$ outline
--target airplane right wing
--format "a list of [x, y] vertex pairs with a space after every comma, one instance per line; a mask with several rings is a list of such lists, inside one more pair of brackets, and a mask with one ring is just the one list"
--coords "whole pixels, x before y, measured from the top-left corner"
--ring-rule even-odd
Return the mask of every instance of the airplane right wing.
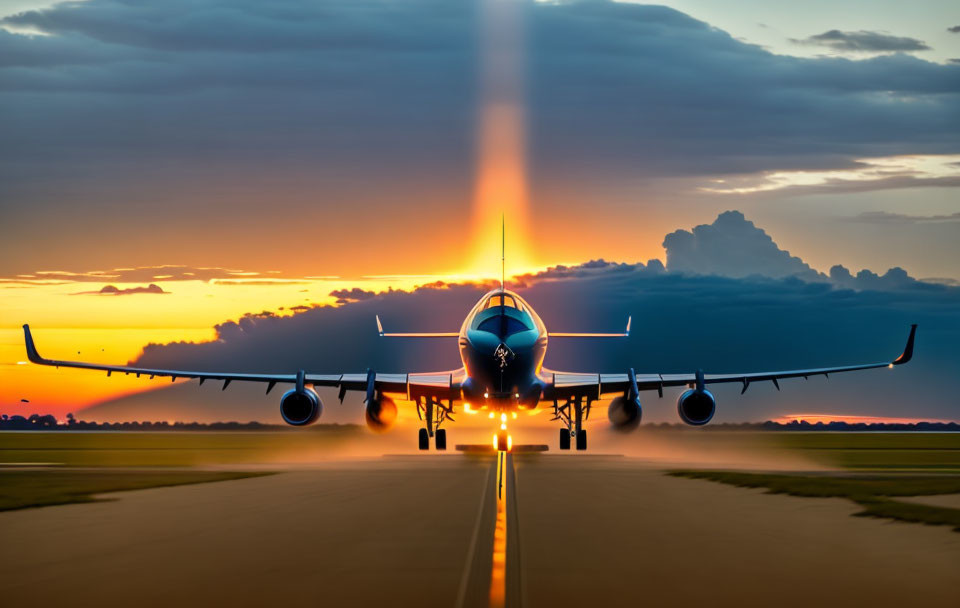
[[722, 374], [704, 374], [701, 369], [694, 373], [682, 374], [636, 374], [631, 368], [627, 373], [611, 374], [567, 373], [544, 370], [543, 377], [549, 382], [543, 394], [546, 399], [564, 399], [576, 396], [598, 399], [603, 395], [616, 393], [629, 394], [636, 391], [657, 390], [662, 397], [663, 388], [685, 386], [702, 390], [705, 385], [717, 383], [742, 383], [742, 395], [752, 382], [770, 381], [779, 389], [779, 379], [816, 376], [880, 368], [890, 368], [907, 363], [912, 359], [917, 324], [911, 327], [904, 350], [897, 358], [889, 361], [844, 366], [761, 372]]

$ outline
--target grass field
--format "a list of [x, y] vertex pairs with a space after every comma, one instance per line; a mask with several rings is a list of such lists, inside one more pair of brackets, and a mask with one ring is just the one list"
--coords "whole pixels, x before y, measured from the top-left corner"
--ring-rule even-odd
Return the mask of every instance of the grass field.
[[770, 440], [789, 450], [800, 452], [809, 458], [824, 465], [856, 470], [879, 471], [908, 471], [951, 472], [960, 473], [960, 433], [906, 432], [902, 433], [838, 432], [769, 432]]
[[[242, 471], [250, 465], [322, 462], [364, 444], [371, 455], [388, 449], [390, 438], [369, 435], [357, 427], [317, 427], [305, 430], [236, 432], [0, 432], [0, 509], [90, 500], [91, 493], [213, 480], [251, 475], [247, 473], [208, 473], [188, 468], [212, 466]], [[827, 476], [755, 475], [747, 473], [687, 471], [679, 474], [804, 496], [844, 496], [863, 506], [864, 514], [960, 526], [957, 510], [894, 501], [888, 497], [960, 492], [960, 456], [960, 433], [880, 433], [715, 431], [696, 433], [665, 430], [663, 435], [682, 439], [678, 449], [747, 445], [764, 450], [802, 454], [808, 462], [864, 473], [896, 473], [896, 478], [871, 480], [860, 476], [851, 480]], [[121, 468], [147, 467], [173, 469], [165, 471], [112, 471]], [[41, 469], [3, 471], [3, 467], [15, 468], [31, 464], [45, 466]], [[641, 434], [636, 435], [637, 442], [648, 440]]]
[[318, 430], [293, 431], [215, 432], [144, 432], [129, 431], [109, 432], [86, 431], [76, 432], [0, 432], [0, 465], [13, 465], [23, 463], [37, 463], [46, 465], [91, 467], [108, 466], [130, 467], [134, 466], [177, 467], [256, 464], [299, 460], [312, 453], [324, 453], [358, 439], [363, 431], [354, 427], [318, 427]]
[[898, 501], [894, 497], [921, 496], [960, 493], [960, 475], [926, 475], [907, 474], [885, 475], [837, 475], [823, 474], [811, 475], [754, 473], [723, 471], [703, 471], [683, 470], [669, 472], [673, 476], [707, 480], [742, 487], [766, 489], [769, 493], [808, 497], [839, 497], [849, 499], [863, 508], [856, 516], [876, 517], [934, 525], [952, 525], [955, 531], [960, 532], [960, 510]]
[[223, 481], [265, 475], [270, 473], [228, 472], [218, 472], [183, 470], [166, 471], [158, 470], [22, 470], [0, 471], [0, 511], [54, 505], [101, 500], [95, 497], [96, 494], [156, 487]]

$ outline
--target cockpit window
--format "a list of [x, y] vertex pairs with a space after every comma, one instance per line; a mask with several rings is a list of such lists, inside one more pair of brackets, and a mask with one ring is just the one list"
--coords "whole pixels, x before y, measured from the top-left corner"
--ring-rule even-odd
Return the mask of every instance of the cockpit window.
[[[488, 332], [500, 336], [502, 339], [519, 332], [527, 331], [530, 329], [522, 322], [509, 316], [498, 316], [489, 318], [481, 322], [477, 327], [478, 330]], [[500, 332], [502, 327], [503, 333]]]
[[491, 308], [503, 306], [514, 308], [519, 310], [523, 310], [522, 306], [511, 296], [507, 295], [500, 296], [499, 295], [489, 297], [486, 308]]

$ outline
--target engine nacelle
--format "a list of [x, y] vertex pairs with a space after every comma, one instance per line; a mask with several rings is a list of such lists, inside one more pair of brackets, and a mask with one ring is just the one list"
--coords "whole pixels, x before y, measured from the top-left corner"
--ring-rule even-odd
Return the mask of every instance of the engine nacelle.
[[701, 426], [707, 424], [713, 418], [716, 408], [716, 401], [711, 392], [705, 389], [697, 390], [693, 389], [689, 389], [679, 396], [677, 404], [679, 416], [684, 423], [693, 426]]
[[365, 413], [366, 422], [369, 429], [375, 432], [384, 432], [394, 425], [397, 418], [397, 407], [395, 403], [391, 398], [384, 396], [380, 396], [372, 399], [367, 403]]
[[322, 402], [316, 392], [309, 388], [305, 388], [298, 392], [295, 388], [288, 391], [281, 397], [280, 412], [283, 419], [287, 424], [294, 426], [303, 426], [308, 425], [316, 421], [322, 413]]
[[614, 429], [626, 432], [634, 429], [638, 427], [642, 418], [642, 408], [638, 397], [632, 400], [619, 396], [612, 400], [608, 408], [608, 417]]

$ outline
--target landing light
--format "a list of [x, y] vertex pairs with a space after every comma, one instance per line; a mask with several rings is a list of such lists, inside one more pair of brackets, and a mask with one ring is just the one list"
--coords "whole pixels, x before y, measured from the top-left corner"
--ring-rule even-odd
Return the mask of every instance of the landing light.
[[464, 403], [464, 411], [469, 414], [477, 414], [476, 410], [472, 409], [471, 405], [468, 403]]
[[891, 362], [889, 365], [888, 363], [888, 368], [892, 369], [894, 366], [893, 362], [892, 364]]
[[492, 412], [489, 413], [489, 418], [492, 419], [494, 418], [494, 413]]
[[501, 417], [501, 422], [505, 422], [507, 419], [506, 413], [502, 413], [500, 419]]
[[515, 398], [518, 399], [520, 398], [520, 394], [519, 393], [515, 393]]
[[512, 437], [513, 436], [509, 435], [507, 437], [507, 451], [511, 451], [512, 447]]
[[517, 412], [512, 412], [512, 417], [513, 419], [517, 419], [518, 415]]
[[489, 393], [487, 392], [485, 392], [483, 396], [484, 396], [485, 400], [487, 398], [489, 398]]
[[501, 430], [506, 430], [507, 427], [505, 422], [500, 425]]
[[495, 434], [493, 436], [493, 446], [495, 450], [498, 450], [498, 436], [499, 435]]

